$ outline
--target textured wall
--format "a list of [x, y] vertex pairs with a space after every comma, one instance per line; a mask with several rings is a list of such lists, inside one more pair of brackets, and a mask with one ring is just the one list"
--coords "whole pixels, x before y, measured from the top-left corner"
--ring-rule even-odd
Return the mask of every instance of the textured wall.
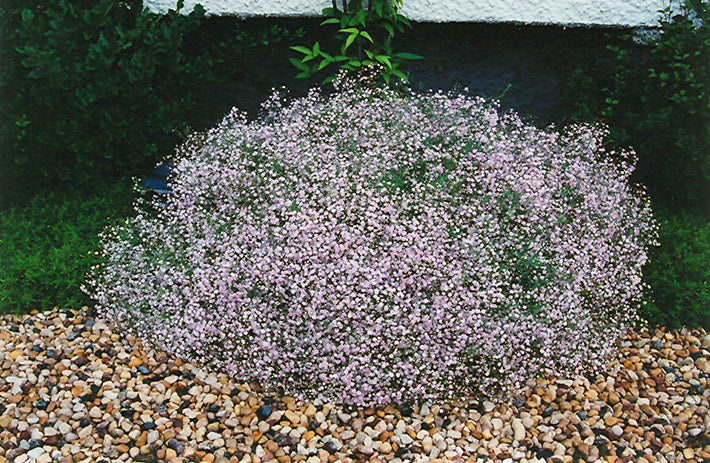
[[[468, 22], [516, 22], [534, 24], [588, 25], [643, 26], [655, 25], [658, 11], [668, 0], [405, 0], [403, 13], [412, 19], [420, 21], [445, 22], [461, 21]], [[186, 7], [190, 10], [195, 3], [201, 3], [211, 14], [233, 14], [247, 16], [318, 16], [322, 8], [331, 4], [326, 0], [185, 0]], [[145, 0], [146, 5], [155, 11], [165, 11], [176, 4], [176, 0]]]

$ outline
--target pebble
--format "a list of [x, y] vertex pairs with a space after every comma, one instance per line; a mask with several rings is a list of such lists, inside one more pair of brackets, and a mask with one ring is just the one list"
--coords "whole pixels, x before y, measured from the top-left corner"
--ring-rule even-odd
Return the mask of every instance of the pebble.
[[30, 450], [27, 453], [28, 458], [35, 459], [35, 460], [39, 458], [47, 452], [41, 447], [37, 447]]
[[172, 438], [168, 440], [166, 444], [168, 448], [173, 450], [178, 455], [182, 454], [184, 450], [184, 445], [174, 438]]
[[150, 445], [151, 444], [158, 441], [160, 435], [159, 431], [155, 430], [153, 430], [148, 432], [146, 440], [146, 444]]
[[526, 435], [525, 427], [520, 419], [514, 419], [512, 423], [512, 428], [514, 435], [514, 440], [519, 442], [524, 440]]
[[257, 414], [261, 420], [266, 420], [271, 414], [273, 410], [271, 406], [267, 405], [266, 405], [262, 407], [257, 411]]
[[494, 403], [490, 401], [483, 401], [481, 405], [482, 413], [489, 413], [493, 411], [495, 407]]
[[119, 336], [100, 318], [87, 317], [86, 310], [52, 311], [27, 317], [0, 316], [0, 437], [0, 461], [26, 462], [131, 461], [279, 462], [390, 461], [472, 462], [499, 461], [507, 463], [597, 461], [605, 463], [670, 463], [684, 461], [706, 461], [710, 458], [708, 389], [710, 336], [702, 330], [643, 330], [628, 334], [605, 374], [574, 378], [541, 378], [514, 397], [444, 403], [424, 401], [418, 405], [365, 408], [343, 407], [317, 400], [310, 402], [264, 392], [257, 383], [238, 383], [227, 376], [150, 349], [131, 336]]
[[92, 418], [96, 419], [100, 419], [103, 415], [103, 414], [102, 410], [98, 407], [93, 407], [89, 412], [89, 416]]

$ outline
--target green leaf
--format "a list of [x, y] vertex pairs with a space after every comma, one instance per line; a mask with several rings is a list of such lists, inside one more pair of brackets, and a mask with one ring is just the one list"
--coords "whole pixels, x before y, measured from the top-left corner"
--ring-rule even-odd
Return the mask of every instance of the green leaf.
[[333, 56], [325, 52], [321, 51], [319, 52], [320, 56], [324, 58], [329, 62], [331, 62], [334, 60]]
[[387, 67], [391, 69], [392, 67], [392, 65], [388, 56], [384, 55], [379, 55], [374, 58], [381, 63], [386, 65]]
[[354, 33], [350, 35], [349, 35], [345, 43], [345, 49], [347, 49], [354, 41], [357, 37], [358, 37], [359, 33]]
[[398, 14], [396, 14], [395, 19], [405, 24], [410, 28], [411, 28], [411, 24], [409, 20], [405, 16]]
[[392, 69], [392, 74], [400, 78], [401, 79], [406, 83], [408, 83], [408, 79], [406, 75], [401, 71], [397, 69]]
[[405, 52], [401, 53], [398, 53], [394, 55], [394, 57], [409, 60], [424, 59], [424, 57], [416, 54]]
[[326, 60], [323, 60], [317, 67], [314, 72], [318, 72], [327, 66], [330, 62]]
[[366, 27], [366, 22], [367, 14], [366, 10], [362, 9], [357, 12], [356, 16], [358, 20], [359, 23], [364, 27]]
[[340, 20], [337, 18], [330, 18], [325, 20], [319, 25], [334, 24], [340, 24]]
[[289, 61], [298, 69], [302, 71], [309, 71], [310, 67], [299, 60], [294, 58], [289, 58]]
[[34, 13], [29, 9], [24, 9], [21, 14], [22, 20], [25, 22], [30, 22], [34, 17]]
[[370, 35], [367, 31], [363, 31], [359, 34], [364, 37], [372, 43], [374, 43], [374, 41]]
[[320, 47], [319, 42], [316, 41], [314, 45], [312, 53], [314, 54], [312, 55], [318, 55], [320, 51]]
[[382, 3], [378, 2], [377, 2], [375, 3], [374, 4], [374, 9], [378, 17], [382, 17]]
[[16, 125], [19, 127], [26, 127], [28, 126], [30, 122], [27, 120], [25, 115], [24, 115], [19, 119], [14, 121], [15, 125]]
[[345, 32], [353, 34], [356, 34], [360, 32], [359, 29], [353, 27], [349, 27], [349, 28], [340, 29], [339, 32]]
[[309, 55], [311, 54], [311, 50], [308, 48], [304, 46], [292, 46], [290, 48], [298, 52], [303, 53], [307, 55]]
[[202, 5], [198, 3], [193, 8], [193, 12], [197, 17], [201, 18], [205, 16], [206, 14], [206, 10]]

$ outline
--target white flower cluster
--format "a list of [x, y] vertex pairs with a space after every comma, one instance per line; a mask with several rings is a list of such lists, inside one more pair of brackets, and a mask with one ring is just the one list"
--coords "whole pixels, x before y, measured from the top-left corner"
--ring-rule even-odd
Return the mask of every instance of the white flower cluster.
[[365, 405], [429, 398], [467, 397], [519, 387], [535, 375], [562, 375], [602, 366], [619, 336], [635, 321], [647, 246], [654, 241], [655, 231], [647, 199], [628, 185], [630, 165], [603, 151], [601, 129], [579, 126], [562, 133], [537, 129], [479, 99], [441, 94], [415, 95], [344, 85], [333, 96], [315, 93], [286, 105], [275, 95], [265, 105], [263, 117], [252, 123], [236, 111], [203, 137], [195, 137], [180, 150], [168, 205], [156, 216], [141, 214], [104, 236], [103, 264], [95, 269], [89, 286], [101, 312], [122, 327], [178, 355], [224, 369], [239, 378], [261, 381], [266, 387], [301, 396]]

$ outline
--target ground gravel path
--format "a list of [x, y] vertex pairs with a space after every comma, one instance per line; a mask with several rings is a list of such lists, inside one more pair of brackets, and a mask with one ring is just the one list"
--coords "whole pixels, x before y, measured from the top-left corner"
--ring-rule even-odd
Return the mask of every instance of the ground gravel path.
[[19, 317], [3, 316], [0, 323], [0, 462], [113, 462], [120, 461], [285, 462], [370, 461], [637, 462], [710, 462], [710, 424], [708, 380], [710, 373], [710, 336], [701, 330], [683, 331], [643, 330], [626, 338], [605, 376], [540, 381], [526, 393], [502, 403], [483, 402], [374, 409], [355, 409], [264, 394], [257, 385], [239, 384], [222, 375], [142, 347], [135, 339], [121, 337], [85, 309], [78, 311], [56, 311]]

